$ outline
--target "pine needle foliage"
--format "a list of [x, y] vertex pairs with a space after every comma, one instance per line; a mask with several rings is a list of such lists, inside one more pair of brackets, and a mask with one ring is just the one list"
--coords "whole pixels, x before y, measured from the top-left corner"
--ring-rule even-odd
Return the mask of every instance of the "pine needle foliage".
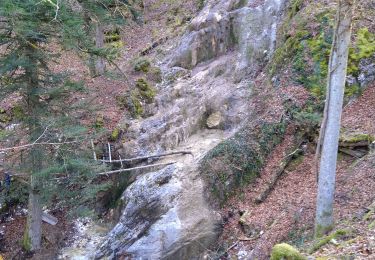
[[52, 69], [51, 65], [58, 62], [59, 54], [54, 46], [61, 48], [79, 50], [90, 48], [90, 43], [85, 30], [85, 21], [83, 15], [71, 1], [41, 0], [1, 0], [0, 5], [0, 100], [13, 100], [9, 97], [19, 97], [19, 102], [25, 114], [21, 121], [21, 127], [14, 133], [18, 135], [16, 146], [26, 143], [35, 144], [25, 149], [16, 149], [8, 153], [7, 166], [10, 172], [24, 175], [22, 178], [29, 182], [28, 188], [35, 191], [41, 198], [44, 204], [53, 204], [57, 202], [61, 206], [71, 206], [75, 204], [86, 204], [95, 196], [95, 192], [106, 188], [109, 184], [99, 184], [95, 182], [96, 176], [95, 172], [103, 170], [103, 166], [96, 165], [87, 151], [88, 143], [92, 131], [87, 127], [80, 125], [80, 119], [87, 110], [87, 104], [74, 104], [71, 98], [74, 93], [85, 91], [82, 83], [70, 81], [68, 72], [58, 73]]

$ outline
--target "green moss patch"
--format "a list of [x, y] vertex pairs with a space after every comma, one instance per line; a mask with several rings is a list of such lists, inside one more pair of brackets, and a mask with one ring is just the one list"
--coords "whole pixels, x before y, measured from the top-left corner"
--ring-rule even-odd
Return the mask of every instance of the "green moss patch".
[[356, 34], [356, 38], [355, 43], [350, 49], [349, 53], [348, 70], [348, 74], [351, 74], [357, 76], [359, 71], [359, 68], [358, 68], [360, 60], [364, 58], [368, 58], [375, 54], [375, 34], [372, 33], [368, 31], [368, 28], [360, 28]]
[[136, 79], [135, 87], [132, 91], [124, 93], [124, 94], [116, 96], [116, 100], [118, 105], [122, 108], [127, 109], [134, 118], [138, 118], [144, 116], [144, 106], [146, 103], [149, 104], [153, 102], [156, 95], [156, 89], [149, 84], [144, 78]]
[[149, 71], [151, 64], [151, 62], [146, 58], [142, 58], [144, 57], [137, 59], [134, 63], [134, 70], [138, 72], [143, 72], [147, 73]]
[[155, 88], [150, 85], [144, 78], [141, 78], [136, 80], [136, 87], [139, 91], [139, 95], [148, 103], [152, 103], [154, 100], [155, 95], [156, 97], [156, 92]]
[[104, 126], [104, 116], [101, 114], [97, 115], [97, 116], [95, 120], [95, 128], [103, 128]]
[[143, 107], [139, 93], [137, 90], [134, 90], [121, 95], [116, 96], [116, 99], [118, 106], [125, 109], [130, 113], [132, 117], [137, 118], [141, 117], [142, 116], [144, 112]]
[[211, 192], [213, 200], [222, 206], [229, 197], [237, 192], [239, 188], [253, 181], [258, 175], [262, 167], [267, 156], [278, 143], [280, 143], [285, 132], [286, 125], [285, 121], [280, 123], [264, 123], [252, 129], [246, 128], [242, 129], [233, 137], [219, 144], [206, 155], [202, 161], [200, 168], [201, 173], [207, 184], [208, 188]]
[[157, 83], [163, 82], [162, 81], [162, 72], [160, 68], [158, 67], [151, 67], [149, 70], [148, 75], [149, 79]]
[[340, 137], [340, 143], [344, 145], [347, 144], [347, 145], [359, 143], [365, 143], [369, 144], [375, 141], [375, 136], [365, 133], [357, 133], [355, 134], [346, 134], [348, 135], [342, 134]]
[[319, 239], [315, 242], [309, 251], [310, 255], [311, 254], [315, 252], [328, 243], [332, 240], [337, 238], [342, 237], [348, 234], [349, 232], [346, 230], [337, 230], [329, 235]]
[[120, 135], [120, 131], [122, 131], [118, 128], [115, 128], [112, 132], [110, 138], [111, 141], [117, 141]]
[[[318, 3], [313, 3], [307, 7], [302, 9], [303, 1], [299, 0], [295, 0], [290, 3], [288, 12], [279, 30], [279, 36], [281, 44], [278, 46], [268, 67], [269, 72], [273, 76], [287, 68], [292, 67], [292, 74], [291, 80], [303, 86], [308, 89], [312, 96], [321, 101], [324, 100], [326, 91], [329, 59], [333, 37], [334, 19], [336, 10], [329, 6], [322, 6]], [[375, 52], [375, 35], [369, 32], [368, 28], [362, 28], [355, 32], [355, 40], [350, 50], [348, 66], [348, 73], [356, 77], [359, 71], [358, 67], [361, 59], [371, 57]], [[347, 100], [360, 94], [360, 87], [356, 84], [346, 86], [345, 96]]]
[[273, 247], [271, 254], [271, 260], [306, 260], [307, 258], [300, 253], [297, 249], [290, 245], [285, 243], [281, 243], [283, 244], [278, 244]]

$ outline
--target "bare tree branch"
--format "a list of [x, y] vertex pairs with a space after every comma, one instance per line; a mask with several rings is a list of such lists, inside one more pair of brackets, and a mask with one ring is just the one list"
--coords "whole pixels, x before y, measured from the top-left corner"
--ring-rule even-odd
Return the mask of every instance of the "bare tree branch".
[[26, 149], [31, 147], [35, 145], [59, 145], [68, 144], [79, 143], [79, 141], [70, 141], [66, 142], [45, 142], [35, 143], [27, 144], [19, 146], [17, 146], [6, 148], [0, 149], [0, 152], [4, 152], [14, 150]]
[[171, 165], [177, 163], [175, 162], [170, 162], [168, 163], [164, 163], [154, 164], [142, 166], [134, 167], [133, 168], [121, 169], [112, 171], [97, 173], [100, 175], [107, 175], [115, 173], [126, 172], [132, 171], [135, 170], [144, 169], [153, 167], [166, 166]]
[[158, 154], [148, 156], [144, 156], [132, 158], [116, 160], [100, 160], [98, 161], [109, 163], [126, 162], [130, 162], [135, 161], [148, 159], [155, 158], [163, 157], [172, 155], [183, 154], [183, 155], [188, 154], [193, 155], [191, 151], [175, 151], [177, 152], [173, 152]]

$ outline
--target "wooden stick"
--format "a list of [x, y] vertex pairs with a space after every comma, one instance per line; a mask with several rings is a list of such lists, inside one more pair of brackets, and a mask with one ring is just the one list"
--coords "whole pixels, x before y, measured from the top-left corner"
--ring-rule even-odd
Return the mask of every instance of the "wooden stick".
[[14, 177], [18, 179], [18, 181], [28, 186], [31, 184], [23, 178], [27, 177], [28, 176], [18, 175], [11, 175], [11, 177]]
[[107, 143], [108, 148], [108, 152], [109, 162], [112, 162], [111, 147], [109, 143]]
[[110, 160], [112, 161], [106, 160], [100, 160], [100, 161], [108, 163], [123, 162], [130, 162], [135, 161], [148, 159], [162, 157], [179, 154], [189, 154], [193, 155], [191, 151], [177, 151], [179, 152], [174, 152], [159, 154], [147, 156], [138, 157], [125, 159], [115, 160]]
[[123, 165], [123, 163], [121, 159], [121, 155], [119, 155], [120, 162], [122, 170], [124, 168]]
[[97, 157], [94, 144], [92, 139], [90, 140], [91, 142], [91, 148], [92, 146], [94, 160], [97, 161]]
[[240, 242], [238, 241], [237, 241], [234, 243], [221, 254], [219, 255], [218, 259], [219, 259], [223, 256], [229, 252], [227, 251], [229, 251], [235, 247]]
[[163, 163], [148, 165], [135, 167], [131, 168], [115, 170], [106, 172], [98, 173], [100, 175], [107, 175], [115, 173], [124, 172], [128, 172], [134, 170], [150, 168], [152, 167], [165, 166], [171, 165], [177, 163], [175, 162], [171, 162], [167, 163]]
[[268, 196], [274, 187], [276, 183], [279, 178], [283, 173], [285, 169], [291, 161], [295, 156], [302, 153], [302, 150], [300, 149], [296, 149], [295, 151], [290, 154], [286, 156], [280, 164], [279, 167], [273, 176], [273, 177], [270, 183], [269, 184], [263, 191], [255, 200], [256, 203], [262, 203]]
[[70, 142], [53, 143], [46, 142], [36, 143], [27, 144], [19, 146], [17, 146], [6, 148], [0, 149], [0, 152], [9, 151], [14, 150], [25, 149], [32, 146], [37, 145], [59, 145], [68, 144], [77, 143], [80, 141], [68, 141]]
[[364, 156], [368, 152], [364, 151], [357, 151], [349, 149], [343, 148], [339, 148], [339, 151], [343, 153], [351, 156], [356, 158], [360, 158]]

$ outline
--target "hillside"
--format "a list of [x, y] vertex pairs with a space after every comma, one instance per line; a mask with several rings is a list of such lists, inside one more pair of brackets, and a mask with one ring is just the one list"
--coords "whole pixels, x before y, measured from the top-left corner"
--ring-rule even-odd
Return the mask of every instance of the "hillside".
[[[87, 127], [92, 136], [75, 149], [90, 162], [95, 158], [93, 173], [98, 175], [87, 183], [97, 185], [93, 196], [81, 203], [77, 196], [68, 202], [55, 196], [43, 209], [58, 219], [57, 225], [43, 224], [42, 249], [29, 254], [22, 246], [27, 215], [28, 180], [15, 174], [6, 190], [6, 174], [20, 168], [23, 154], [6, 148], [28, 145], [27, 128], [22, 124], [26, 114], [19, 92], [0, 99], [0, 179], [2, 183], [0, 206], [0, 259], [136, 259], [269, 259], [275, 244], [287, 243], [299, 250], [305, 259], [375, 259], [375, 23], [371, 19], [375, 13], [375, 3], [371, 0], [360, 1], [356, 7], [349, 61], [338, 160], [334, 212], [335, 226], [330, 236], [313, 239], [317, 189], [315, 153], [324, 105], [328, 63], [335, 23], [337, 1], [269, 0], [260, 1], [218, 0], [144, 0], [139, 4], [142, 15], [141, 21], [129, 21], [115, 29], [107, 27], [107, 46], [116, 49], [116, 58], [107, 64], [105, 75], [91, 77], [86, 55], [51, 42], [46, 46], [59, 58], [48, 65], [54, 73], [69, 73], [70, 79], [85, 86], [85, 91], [74, 92], [62, 103], [62, 111], [87, 101], [90, 107], [76, 109], [71, 116]], [[89, 208], [91, 214], [73, 215], [82, 206]], [[65, 187], [72, 193], [82, 189], [79, 183]], [[6, 54], [6, 48], [0, 50], [0, 56]], [[57, 158], [59, 153], [50, 153]]]

